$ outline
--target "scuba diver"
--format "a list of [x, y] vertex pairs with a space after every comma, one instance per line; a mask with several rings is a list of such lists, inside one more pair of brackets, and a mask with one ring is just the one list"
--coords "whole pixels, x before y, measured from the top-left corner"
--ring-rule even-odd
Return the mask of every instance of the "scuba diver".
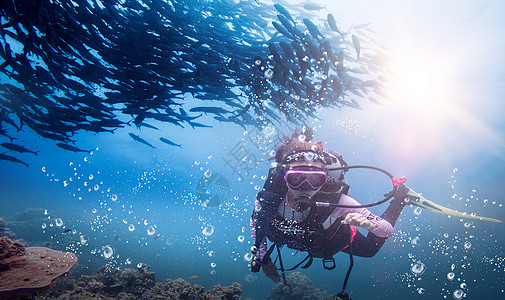
[[[313, 258], [323, 258], [323, 268], [330, 270], [335, 268], [334, 255], [339, 252], [349, 253], [350, 263], [341, 293], [331, 299], [351, 299], [345, 290], [353, 264], [353, 256], [372, 257], [379, 251], [389, 237], [393, 235], [393, 228], [404, 206], [410, 204], [441, 213], [466, 217], [470, 216], [445, 208], [427, 200], [404, 185], [405, 178], [397, 179], [385, 171], [374, 167], [362, 166], [348, 166], [339, 154], [331, 151], [323, 151], [322, 142], [312, 144], [313, 130], [305, 125], [303, 129], [297, 128], [290, 139], [286, 139], [285, 143], [276, 149], [275, 159], [277, 163], [276, 168], [271, 168], [263, 188], [257, 195], [250, 223], [254, 245], [251, 249], [253, 256], [251, 263], [251, 272], [258, 272], [261, 268], [266, 276], [276, 282], [281, 281], [276, 264], [270, 257], [276, 245], [284, 285], [281, 290], [289, 295], [291, 288], [286, 281], [280, 248], [285, 245], [294, 250], [308, 252], [307, 257], [290, 270], [305, 264], [302, 268], [307, 268], [312, 264]], [[344, 179], [345, 172], [352, 168], [361, 168], [378, 169], [392, 178], [393, 189], [385, 199], [369, 205], [362, 205], [348, 195], [349, 188]], [[378, 216], [366, 208], [386, 202], [391, 199], [389, 206], [382, 215]], [[369, 232], [366, 236], [357, 231], [355, 227], [361, 227]], [[267, 248], [267, 238], [274, 244]], [[498, 221], [493, 219], [482, 218], [491, 221]]]

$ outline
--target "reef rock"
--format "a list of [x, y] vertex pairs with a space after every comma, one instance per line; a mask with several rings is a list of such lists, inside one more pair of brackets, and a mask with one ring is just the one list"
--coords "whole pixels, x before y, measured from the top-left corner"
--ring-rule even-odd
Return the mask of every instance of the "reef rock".
[[35, 292], [48, 288], [52, 284], [53, 280], [67, 273], [77, 262], [77, 258], [75, 254], [58, 251], [43, 247], [26, 247], [19, 241], [14, 242], [6, 237], [0, 237], [0, 298], [17, 295]]
[[175, 280], [169, 279], [163, 282], [155, 282], [155, 272], [148, 272], [148, 266], [143, 264], [142, 268], [121, 270], [108, 267], [103, 267], [99, 269], [95, 275], [82, 275], [76, 283], [65, 280], [59, 279], [51, 289], [44, 294], [35, 298], [40, 300], [53, 299], [99, 299], [106, 300], [119, 299], [123, 300], [127, 299], [164, 300], [172, 299], [177, 300], [191, 299], [192, 300], [236, 300], [240, 299], [242, 288], [240, 284], [234, 283], [230, 286], [222, 286], [218, 285], [208, 292], [204, 287], [197, 285], [193, 285], [180, 278]]
[[210, 300], [219, 300], [223, 299], [230, 300], [240, 300], [242, 288], [240, 284], [235, 282], [230, 286], [222, 286], [218, 285], [208, 292], [201, 286], [197, 285], [193, 285], [180, 278], [174, 280], [168, 279], [162, 283], [157, 283], [156, 286], [147, 293], [143, 294], [141, 299], [146, 300], [155, 299], [159, 300], [174, 299]]
[[326, 292], [314, 287], [312, 281], [306, 276], [299, 272], [293, 272], [286, 277], [287, 281], [291, 286], [292, 290], [290, 294], [283, 294], [282, 289], [283, 284], [279, 284], [271, 290], [268, 296], [268, 300], [303, 300], [307, 299], [322, 300], [326, 300], [331, 298], [331, 295]]

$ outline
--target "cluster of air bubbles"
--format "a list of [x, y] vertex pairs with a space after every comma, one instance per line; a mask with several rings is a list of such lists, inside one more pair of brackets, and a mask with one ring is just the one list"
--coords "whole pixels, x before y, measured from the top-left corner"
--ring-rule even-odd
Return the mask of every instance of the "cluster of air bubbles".
[[420, 276], [425, 272], [426, 268], [426, 266], [421, 261], [417, 261], [414, 265], [413, 263], [411, 267], [411, 272], [416, 276]]
[[493, 270], [495, 272], [499, 270], [505, 271], [505, 257], [497, 255], [493, 257], [483, 256], [481, 259], [482, 262], [492, 265], [495, 267]]
[[125, 262], [127, 265], [131, 265], [132, 263], [132, 259], [131, 258], [127, 258]]

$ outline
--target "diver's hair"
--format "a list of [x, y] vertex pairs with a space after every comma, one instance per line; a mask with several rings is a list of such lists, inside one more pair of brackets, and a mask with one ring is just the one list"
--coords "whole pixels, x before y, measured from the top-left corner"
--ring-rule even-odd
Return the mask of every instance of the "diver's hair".
[[313, 130], [308, 126], [302, 127], [297, 127], [293, 133], [291, 138], [285, 135], [283, 144], [276, 148], [275, 159], [277, 163], [282, 163], [287, 156], [295, 152], [306, 151], [314, 151], [322, 154], [322, 149], [315, 145], [311, 143], [313, 136]]

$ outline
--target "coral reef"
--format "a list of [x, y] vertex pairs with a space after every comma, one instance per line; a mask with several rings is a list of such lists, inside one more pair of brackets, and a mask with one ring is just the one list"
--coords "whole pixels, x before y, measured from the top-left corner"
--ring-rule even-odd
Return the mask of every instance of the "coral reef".
[[217, 285], [210, 291], [206, 291], [203, 286], [195, 285], [193, 286], [181, 278], [173, 280], [169, 279], [162, 283], [157, 283], [155, 287], [143, 295], [141, 299], [147, 300], [152, 299], [163, 300], [167, 299], [196, 300], [217, 300], [222, 299], [231, 300], [240, 299], [241, 291], [242, 289], [240, 284], [235, 282], [230, 286], [223, 286]]
[[122, 270], [105, 267], [100, 268], [95, 275], [82, 275], [78, 281], [69, 281], [68, 278], [63, 278], [57, 281], [54, 286], [43, 295], [36, 297], [36, 299], [44, 300], [55, 299], [101, 299], [105, 300], [118, 299], [142, 299], [149, 300], [154, 299], [158, 300], [173, 299], [209, 300], [226, 299], [231, 300], [240, 299], [242, 289], [240, 284], [234, 283], [230, 286], [223, 286], [217, 285], [211, 291], [206, 291], [203, 286], [192, 285], [182, 279], [168, 279], [164, 282], [155, 282], [155, 273], [148, 271], [148, 266], [144, 264], [141, 268], [135, 270], [131, 269]]
[[0, 238], [0, 264], [1, 268], [0, 275], [0, 298], [10, 297], [10, 296], [33, 293], [47, 288], [52, 284], [53, 280], [69, 272], [72, 267], [77, 263], [77, 257], [72, 253], [62, 252], [42, 247], [29, 247], [25, 248], [23, 244], [18, 241], [14, 242], [6, 237]]
[[323, 291], [318, 288], [314, 288], [312, 281], [306, 276], [299, 272], [293, 272], [286, 277], [288, 284], [291, 285], [292, 290], [290, 294], [285, 294], [281, 291], [283, 284], [279, 284], [271, 290], [268, 296], [268, 300], [329, 300], [332, 296], [325, 291]]

